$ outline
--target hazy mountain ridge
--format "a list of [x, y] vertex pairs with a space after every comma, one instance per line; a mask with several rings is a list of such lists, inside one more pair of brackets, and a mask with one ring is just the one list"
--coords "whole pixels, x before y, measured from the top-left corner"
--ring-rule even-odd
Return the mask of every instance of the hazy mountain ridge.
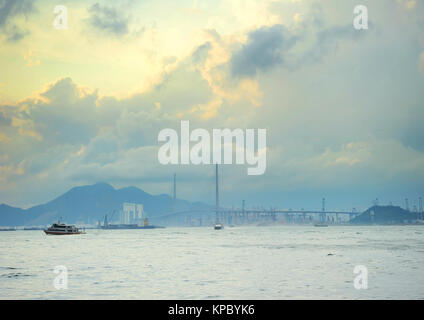
[[[0, 204], [0, 226], [26, 226], [50, 224], [60, 218], [67, 223], [86, 223], [95, 224], [100, 220], [102, 221], [105, 214], [111, 215], [113, 210], [120, 210], [124, 202], [142, 203], [147, 216], [152, 218], [173, 212], [173, 199], [167, 194], [152, 195], [136, 187], [128, 187], [117, 189], [106, 183], [97, 183], [95, 184], [75, 187], [58, 197], [48, 202], [25, 209], [15, 207], [4, 204]], [[353, 224], [400, 224], [417, 219], [417, 214], [395, 206], [372, 206], [349, 222]], [[185, 211], [191, 209], [198, 210], [213, 209], [212, 207], [201, 202], [193, 202], [177, 199], [175, 211]]]
[[25, 210], [20, 208], [13, 207], [5, 204], [1, 204], [0, 207], [0, 225], [6, 226], [10, 226], [21, 225], [25, 224], [27, 220], [27, 216]]
[[[122, 202], [133, 202], [143, 204], [145, 212], [151, 217], [173, 212], [173, 201], [171, 197], [163, 194], [159, 195], [151, 195], [136, 187], [128, 187], [117, 189], [106, 183], [97, 183], [92, 185], [74, 187], [62, 195], [44, 204], [37, 205], [27, 209], [16, 208], [5, 204], [0, 205], [0, 225], [5, 226], [38, 225], [43, 225], [51, 223], [61, 217], [68, 223], [84, 222], [89, 223], [95, 223], [103, 218], [105, 214], [111, 214], [112, 211], [122, 209]], [[191, 203], [184, 200], [177, 199], [176, 204], [176, 210], [179, 211], [191, 209], [204, 209], [210, 206], [199, 202]]]

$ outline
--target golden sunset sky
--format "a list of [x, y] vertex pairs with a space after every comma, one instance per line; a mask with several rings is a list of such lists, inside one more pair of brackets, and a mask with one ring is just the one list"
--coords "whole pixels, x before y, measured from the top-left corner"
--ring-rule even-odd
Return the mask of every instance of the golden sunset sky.
[[[298, 0], [157, 1], [25, 0], [0, 0], [0, 202], [25, 207], [51, 200], [74, 186], [105, 181], [116, 187], [133, 185], [151, 193], [170, 193], [172, 174], [177, 171], [179, 198], [213, 203], [213, 168], [209, 166], [163, 166], [157, 161], [158, 133], [163, 128], [179, 128], [180, 120], [189, 120], [192, 128], [267, 128], [267, 172], [261, 176], [247, 176], [244, 166], [223, 166], [223, 205], [239, 205], [242, 199], [250, 199], [250, 203], [287, 207], [306, 206], [316, 209], [324, 196], [334, 208], [367, 207], [376, 196], [383, 202], [401, 203], [405, 197], [411, 197], [411, 207], [423, 192], [424, 164], [424, 2], [411, 0], [338, 1]], [[354, 7], [359, 4], [368, 6], [369, 30], [357, 30], [353, 28]], [[57, 4], [67, 7], [67, 29], [56, 29], [53, 24]]]

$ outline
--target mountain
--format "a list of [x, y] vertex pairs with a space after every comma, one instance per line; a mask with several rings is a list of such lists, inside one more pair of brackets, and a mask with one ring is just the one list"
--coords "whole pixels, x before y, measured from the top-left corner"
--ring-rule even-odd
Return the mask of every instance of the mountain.
[[[60, 218], [68, 223], [84, 222], [93, 224], [100, 220], [103, 220], [105, 214], [111, 215], [112, 211], [121, 209], [123, 202], [131, 202], [143, 204], [144, 210], [148, 217], [153, 217], [162, 215], [173, 211], [173, 201], [171, 197], [167, 195], [151, 195], [136, 187], [129, 187], [120, 189], [116, 189], [106, 183], [96, 183], [98, 184], [75, 187], [64, 194], [49, 202], [26, 209], [15, 208], [4, 204], [0, 205], [0, 225], [5, 226], [38, 225], [44, 225], [49, 224]], [[176, 211], [193, 210], [203, 210], [210, 207], [200, 202], [193, 203], [183, 200], [177, 199], [175, 207]]]
[[395, 224], [404, 223], [405, 221], [409, 221], [417, 219], [416, 213], [405, 210], [400, 207], [396, 206], [373, 206], [365, 211], [360, 215], [349, 221], [354, 224], [373, 224], [371, 223], [380, 224]]
[[9, 206], [5, 204], [1, 204], [0, 207], [0, 225], [5, 226], [10, 226], [21, 225], [25, 224], [28, 220], [28, 216], [24, 209]]

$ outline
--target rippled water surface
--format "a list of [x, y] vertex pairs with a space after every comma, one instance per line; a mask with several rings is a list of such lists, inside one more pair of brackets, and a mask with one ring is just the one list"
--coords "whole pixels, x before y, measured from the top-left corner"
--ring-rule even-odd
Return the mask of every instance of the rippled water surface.
[[[211, 228], [174, 228], [147, 230], [87, 230], [87, 234], [70, 236], [47, 236], [41, 231], [0, 232], [0, 299], [7, 299], [342, 299], [424, 299], [424, 226], [364, 227], [333, 227], [323, 228], [295, 226], [276, 226], [271, 227], [237, 227], [216, 231]], [[356, 265], [365, 265], [368, 270], [368, 290], [356, 290], [352, 284], [356, 275], [352, 272]], [[57, 275], [53, 271], [59, 264], [68, 268], [68, 290], [56, 290], [52, 283]]]

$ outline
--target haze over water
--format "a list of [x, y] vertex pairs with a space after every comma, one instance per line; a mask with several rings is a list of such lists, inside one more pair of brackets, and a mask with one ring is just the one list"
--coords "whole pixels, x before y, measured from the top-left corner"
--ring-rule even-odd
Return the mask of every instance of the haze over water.
[[[419, 226], [400, 226], [338, 227], [318, 228], [310, 226], [274, 226], [270, 227], [237, 227], [216, 231], [211, 228], [173, 228], [150, 230], [87, 230], [87, 234], [71, 236], [47, 236], [41, 231], [0, 232], [0, 299], [295, 299], [424, 299], [424, 229]], [[368, 267], [368, 290], [356, 290], [352, 283], [356, 276], [352, 271], [357, 264]], [[68, 267], [68, 290], [56, 290], [52, 283], [57, 274], [52, 271], [57, 264]]]

